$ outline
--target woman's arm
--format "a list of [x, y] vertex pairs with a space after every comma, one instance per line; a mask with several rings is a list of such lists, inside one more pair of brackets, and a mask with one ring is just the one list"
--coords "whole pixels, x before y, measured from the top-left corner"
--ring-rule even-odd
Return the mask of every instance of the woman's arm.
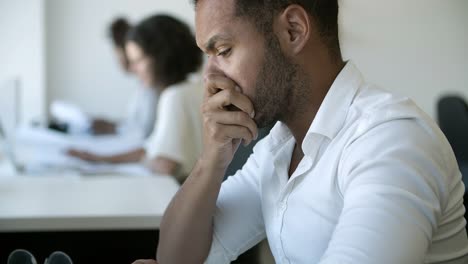
[[74, 149], [69, 150], [68, 153], [69, 155], [86, 161], [93, 162], [112, 163], [116, 164], [121, 163], [127, 163], [138, 162], [142, 160], [146, 155], [146, 151], [142, 148], [138, 148], [131, 151], [115, 155], [106, 156], [78, 150]]

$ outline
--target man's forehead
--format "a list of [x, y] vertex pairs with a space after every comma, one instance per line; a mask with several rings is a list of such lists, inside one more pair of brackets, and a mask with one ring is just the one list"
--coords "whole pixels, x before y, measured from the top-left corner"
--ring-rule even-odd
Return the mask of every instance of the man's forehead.
[[235, 9], [236, 11], [235, 4], [236, 0], [199, 0], [196, 7], [196, 14], [203, 14], [203, 16], [207, 16], [207, 13], [211, 14], [211, 16], [216, 15], [220, 17], [233, 17], [235, 14]]
[[198, 45], [203, 48], [206, 43], [212, 36], [220, 34], [225, 35], [229, 33], [229, 25], [231, 25], [235, 17], [234, 0], [200, 0], [197, 5], [196, 10], [195, 22], [196, 30], [196, 37]]

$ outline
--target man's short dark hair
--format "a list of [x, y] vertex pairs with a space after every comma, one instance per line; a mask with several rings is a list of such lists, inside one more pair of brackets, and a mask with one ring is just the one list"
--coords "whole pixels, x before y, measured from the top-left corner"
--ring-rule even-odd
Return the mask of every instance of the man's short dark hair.
[[[340, 55], [340, 51], [338, 33], [338, 0], [235, 0], [236, 6], [236, 15], [240, 17], [245, 17], [251, 20], [261, 32], [267, 34], [272, 32], [273, 17], [281, 11], [285, 9], [288, 5], [295, 4], [302, 6], [314, 20], [318, 24], [318, 29], [322, 39], [328, 46], [330, 51], [335, 55]], [[196, 6], [199, 0], [193, 0], [193, 1]]]
[[190, 29], [185, 23], [168, 15], [154, 15], [144, 20], [130, 30], [127, 36], [127, 40], [134, 42], [143, 50], [144, 54], [152, 58], [154, 63], [153, 65], [155, 78], [164, 85], [168, 86], [185, 80], [189, 74], [198, 70], [202, 62], [202, 53], [196, 44], [195, 38]]
[[111, 24], [109, 30], [109, 34], [115, 46], [123, 49], [125, 45], [126, 34], [127, 34], [131, 27], [130, 23], [124, 18], [120, 17], [114, 20]]

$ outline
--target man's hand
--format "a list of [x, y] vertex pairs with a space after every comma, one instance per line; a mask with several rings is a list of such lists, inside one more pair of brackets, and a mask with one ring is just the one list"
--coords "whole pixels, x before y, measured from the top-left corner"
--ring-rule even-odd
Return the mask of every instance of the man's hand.
[[155, 260], [149, 259], [145, 260], [137, 260], [132, 263], [133, 264], [157, 264], [159, 263]]
[[241, 142], [247, 145], [258, 137], [258, 133], [257, 126], [253, 119], [255, 115], [253, 105], [249, 98], [241, 93], [240, 89], [235, 82], [222, 75], [216, 74], [210, 74], [205, 77], [205, 99], [202, 107], [202, 111], [204, 131], [204, 151], [202, 157], [203, 160], [208, 162], [218, 168], [225, 169], [230, 163]]
[[248, 144], [257, 137], [257, 127], [253, 119], [254, 115], [253, 105], [247, 96], [243, 94], [234, 81], [220, 74], [210, 74], [205, 76], [205, 99], [202, 107], [203, 125], [203, 153], [192, 171], [167, 208], [161, 222], [160, 231], [160, 237], [157, 253], [158, 260], [164, 263], [203, 263], [208, 256], [213, 235], [213, 218], [216, 208], [216, 202], [227, 166], [231, 163], [233, 156], [241, 143]]

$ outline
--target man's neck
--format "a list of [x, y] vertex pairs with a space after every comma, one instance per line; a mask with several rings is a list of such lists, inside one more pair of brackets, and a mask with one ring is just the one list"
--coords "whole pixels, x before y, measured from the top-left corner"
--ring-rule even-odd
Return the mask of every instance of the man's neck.
[[342, 60], [336, 61], [331, 60], [329, 59], [317, 60], [310, 60], [317, 62], [305, 66], [303, 69], [306, 74], [308, 74], [307, 93], [303, 96], [297, 97], [295, 102], [291, 102], [294, 108], [294, 109], [284, 122], [290, 130], [296, 141], [297, 146], [301, 147], [304, 139], [328, 91], [345, 64]]

